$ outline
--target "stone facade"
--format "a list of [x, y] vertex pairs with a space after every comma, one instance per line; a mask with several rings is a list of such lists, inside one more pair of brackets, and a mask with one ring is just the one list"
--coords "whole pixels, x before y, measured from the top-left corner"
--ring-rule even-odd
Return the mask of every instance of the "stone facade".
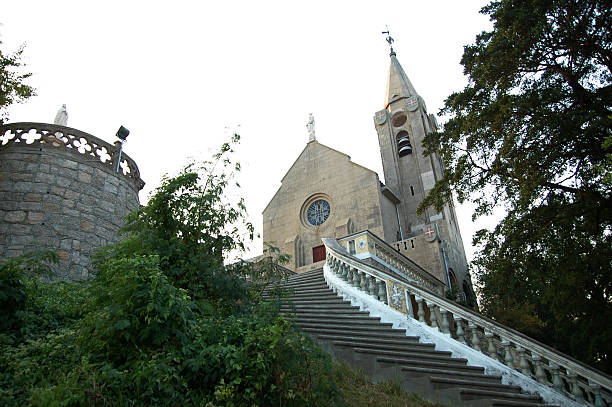
[[[273, 243], [293, 258], [292, 268], [299, 272], [322, 266], [313, 259], [314, 251], [324, 237], [340, 238], [359, 231], [368, 230], [454, 290], [471, 294], [471, 281], [467, 269], [467, 262], [454, 208], [449, 204], [438, 214], [430, 208], [418, 215], [416, 209], [441, 176], [443, 168], [438, 154], [425, 155], [422, 143], [427, 133], [437, 130], [435, 116], [428, 114], [423, 98], [418, 95], [397, 59], [392, 52], [385, 102], [382, 110], [375, 113], [374, 122], [379, 142], [386, 186], [381, 183], [376, 173], [351, 162], [347, 155], [311, 140], [283, 179], [281, 187], [264, 211], [263, 233], [264, 241]], [[329, 218], [316, 227], [304, 218], [309, 205], [322, 199], [330, 204]]]
[[[95, 249], [118, 240], [118, 231], [122, 224], [125, 216], [139, 206], [138, 192], [144, 184], [132, 169], [132, 177], [126, 176], [124, 171], [113, 171], [113, 146], [84, 133], [61, 126], [38, 125], [36, 131], [43, 136], [31, 143], [27, 143], [25, 136], [29, 127], [14, 124], [0, 127], [0, 135], [4, 142], [0, 149], [0, 258], [10, 258], [41, 247], [54, 250], [60, 258], [60, 264], [57, 268], [58, 277], [75, 280], [84, 280], [90, 277], [89, 259]], [[105, 162], [100, 160], [97, 151], [103, 146], [109, 158]], [[89, 143], [93, 148], [87, 150], [85, 142]], [[45, 129], [51, 130], [55, 133], [45, 133]], [[56, 142], [66, 138], [66, 143]], [[122, 159], [131, 160], [123, 154]]]
[[[359, 230], [369, 230], [376, 234], [393, 240], [397, 230], [397, 217], [393, 225], [394, 213], [394, 204], [385, 196], [380, 182], [376, 173], [351, 161], [347, 155], [319, 143], [315, 140], [308, 143], [300, 155], [284, 177], [280, 188], [263, 212], [263, 240], [281, 249], [292, 256], [291, 269], [301, 271], [313, 268], [313, 248], [322, 245], [321, 239], [325, 237], [342, 237]], [[329, 218], [317, 226], [311, 225], [305, 217], [309, 204], [318, 199], [325, 199], [331, 205]]]

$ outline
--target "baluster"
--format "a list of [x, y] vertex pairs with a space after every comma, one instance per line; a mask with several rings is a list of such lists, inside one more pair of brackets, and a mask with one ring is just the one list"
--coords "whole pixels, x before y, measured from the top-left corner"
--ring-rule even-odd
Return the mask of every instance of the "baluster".
[[537, 381], [543, 384], [547, 384], [547, 379], [542, 364], [541, 356], [537, 354], [532, 354], [532, 359], [535, 365], [535, 374]]
[[376, 297], [376, 291], [375, 282], [375, 278], [372, 276], [368, 275], [368, 292], [371, 296]]
[[378, 297], [380, 301], [386, 303], [384, 304], [388, 304], [386, 292], [386, 288], [385, 283], [383, 280], [379, 280], [381, 281], [378, 281]]
[[353, 268], [351, 268], [352, 272], [352, 278], [350, 282], [352, 286], [357, 288], [359, 283], [359, 273], [357, 269]]
[[425, 313], [423, 305], [423, 299], [419, 297], [415, 296], [415, 300], [416, 300], [418, 306], [418, 310], [417, 313], [419, 321], [424, 323], [426, 322], [425, 317]]
[[488, 352], [488, 356], [495, 360], [499, 361], [499, 359], [494, 341], [494, 334], [491, 332], [485, 331], [485, 336], [487, 339], [488, 343], [488, 347], [487, 352]]
[[360, 287], [361, 291], [366, 292], [367, 292], [366, 275], [368, 275], [364, 272], [363, 272], [361, 273], [360, 274]]
[[471, 347], [477, 351], [481, 352], [479, 335], [478, 334], [478, 327], [472, 322], [468, 322], [468, 328], [471, 332]]
[[595, 407], [605, 407], [606, 405], [603, 399], [600, 385], [590, 382], [589, 381], [589, 385], [594, 395], [594, 403]]
[[353, 268], [351, 268], [347, 266], [347, 283], [350, 285], [352, 285], [353, 273]]
[[463, 327], [463, 321], [461, 317], [457, 315], [454, 315], [453, 318], [455, 322], [456, 326], [456, 332], [457, 340], [462, 343], [466, 345], [467, 345], [465, 338]]
[[509, 367], [512, 369], [516, 369], [515, 368], [514, 362], [511, 350], [511, 345], [509, 341], [507, 340], [502, 340], [501, 345], [503, 346], [504, 350], [504, 363]]
[[577, 402], [584, 402], [583, 394], [578, 384], [577, 375], [575, 372], [568, 372], [568, 378], [570, 382], [571, 386], [571, 392]]
[[348, 281], [348, 271], [349, 267], [346, 265], [343, 265], [342, 269], [341, 267], [341, 277], [343, 281]]
[[441, 327], [441, 331], [442, 333], [450, 335], [449, 323], [448, 316], [448, 311], [442, 308], [440, 308], [441, 318], [442, 316]]
[[529, 377], [531, 377], [531, 371], [528, 362], [526, 358], [526, 352], [524, 348], [520, 346], [517, 346], [517, 351], [519, 355], [519, 369], [521, 373]]
[[436, 316], [435, 309], [436, 305], [433, 303], [427, 303], [430, 313], [430, 320], [431, 324], [430, 326], [435, 329], [438, 329], [437, 318], [437, 314]]
[[551, 370], [553, 388], [560, 392], [563, 392], [564, 388], [563, 382], [562, 381], [560, 377], [560, 366], [553, 362], [551, 361], [549, 362], [550, 372]]

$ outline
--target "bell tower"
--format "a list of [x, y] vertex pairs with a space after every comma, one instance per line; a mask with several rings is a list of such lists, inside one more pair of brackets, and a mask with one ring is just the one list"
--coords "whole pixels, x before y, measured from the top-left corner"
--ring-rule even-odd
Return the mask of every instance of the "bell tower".
[[[385, 182], [387, 187], [400, 199], [397, 209], [402, 241], [419, 239], [439, 246], [439, 254], [431, 245], [427, 248], [428, 256], [439, 257], [435, 261], [424, 258], [419, 263], [427, 269], [429, 264], [438, 264], [442, 267], [446, 282], [456, 291], [462, 291], [460, 280], [467, 280], [471, 286], [470, 280], [467, 276], [467, 262], [453, 204], [446, 205], [440, 214], [429, 208], [419, 216], [416, 211], [419, 204], [433, 188], [437, 180], [441, 178], [443, 167], [440, 157], [436, 152], [425, 157], [422, 143], [425, 135], [437, 129], [437, 123], [433, 114], [428, 114], [424, 100], [416, 91], [398, 60], [395, 52], [391, 46], [389, 71], [383, 109], [375, 113], [374, 120], [379, 142]], [[393, 40], [389, 35], [386, 40], [392, 45]]]

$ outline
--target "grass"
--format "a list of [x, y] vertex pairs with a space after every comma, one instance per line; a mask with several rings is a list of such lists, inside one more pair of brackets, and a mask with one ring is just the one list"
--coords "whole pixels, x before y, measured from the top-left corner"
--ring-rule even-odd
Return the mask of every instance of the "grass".
[[373, 383], [368, 379], [363, 371], [354, 369], [342, 362], [334, 362], [333, 367], [333, 376], [339, 391], [342, 395], [343, 402], [348, 406], [355, 407], [443, 407], [443, 405], [427, 401], [415, 394], [410, 394], [403, 391], [400, 384], [392, 380], [377, 383]]

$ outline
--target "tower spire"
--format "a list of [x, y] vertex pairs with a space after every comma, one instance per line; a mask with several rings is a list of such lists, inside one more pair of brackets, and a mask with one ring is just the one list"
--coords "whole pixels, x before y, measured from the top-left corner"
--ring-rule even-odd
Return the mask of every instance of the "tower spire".
[[417, 93], [397, 59], [395, 52], [392, 45], [394, 41], [388, 30], [382, 34], [387, 34], [386, 40], [390, 47], [390, 66], [386, 92], [384, 108], [387, 109], [391, 103], [397, 100], [411, 97], [412, 96], [417, 96]]

